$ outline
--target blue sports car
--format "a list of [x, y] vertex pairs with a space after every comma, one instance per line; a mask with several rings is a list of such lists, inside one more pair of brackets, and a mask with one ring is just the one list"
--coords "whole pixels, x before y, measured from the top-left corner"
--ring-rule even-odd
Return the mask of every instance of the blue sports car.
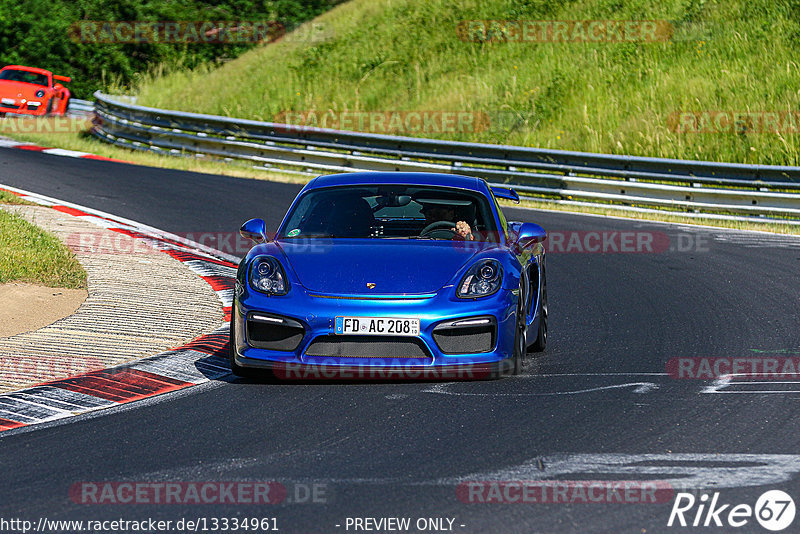
[[496, 198], [520, 201], [513, 189], [491, 186], [483, 179], [448, 174], [371, 172], [328, 175], [315, 178], [300, 191], [272, 240], [262, 219], [252, 219], [243, 224], [240, 234], [257, 242], [238, 266], [230, 328], [231, 368], [236, 375], [247, 376], [268, 370], [282, 378], [412, 378], [417, 379], [486, 378], [519, 373], [527, 351], [543, 351], [547, 341], [547, 300], [544, 241], [547, 233], [537, 224], [507, 222]]

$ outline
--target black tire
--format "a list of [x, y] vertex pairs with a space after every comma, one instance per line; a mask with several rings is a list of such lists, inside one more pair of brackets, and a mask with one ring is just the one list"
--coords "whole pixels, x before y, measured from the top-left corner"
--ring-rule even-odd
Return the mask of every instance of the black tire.
[[529, 347], [530, 352], [543, 352], [545, 349], [547, 344], [548, 330], [548, 306], [547, 295], [546, 274], [546, 270], [543, 269], [542, 273], [541, 292], [541, 300], [539, 326], [536, 339], [533, 344]]
[[239, 377], [251, 378], [259, 376], [259, 370], [256, 369], [243, 367], [237, 364], [235, 360], [235, 352], [236, 352], [234, 340], [234, 333], [236, 312], [233, 309], [230, 324], [230, 329], [229, 348], [230, 346], [229, 357], [231, 369], [233, 374]]
[[527, 339], [527, 333], [526, 316], [523, 296], [524, 292], [520, 289], [520, 303], [517, 310], [517, 319], [514, 344], [514, 352], [512, 362], [512, 374], [517, 375], [522, 374], [524, 359], [526, 353]]

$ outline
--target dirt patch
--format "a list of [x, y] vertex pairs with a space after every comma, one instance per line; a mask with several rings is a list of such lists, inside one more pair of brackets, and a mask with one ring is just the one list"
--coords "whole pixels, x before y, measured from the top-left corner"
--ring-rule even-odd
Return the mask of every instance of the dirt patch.
[[42, 328], [74, 313], [87, 297], [87, 289], [69, 289], [51, 288], [30, 284], [13, 282], [5, 284], [0, 284], [0, 337], [8, 337]]

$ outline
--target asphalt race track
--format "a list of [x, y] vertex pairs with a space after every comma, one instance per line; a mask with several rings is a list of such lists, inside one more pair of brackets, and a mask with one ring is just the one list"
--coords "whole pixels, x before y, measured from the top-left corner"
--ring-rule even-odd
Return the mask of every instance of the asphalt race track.
[[[281, 532], [355, 532], [347, 517], [452, 518], [455, 532], [662, 532], [694, 530], [667, 526], [673, 500], [660, 503], [464, 503], [456, 493], [460, 482], [488, 480], [660, 480], [709, 495], [718, 490], [720, 503], [753, 505], [765, 490], [782, 489], [800, 503], [800, 384], [769, 382], [742, 383], [672, 378], [666, 371], [672, 358], [800, 356], [800, 241], [750, 234], [526, 210], [506, 210], [509, 219], [537, 222], [566, 241], [582, 232], [645, 232], [664, 246], [653, 252], [551, 252], [547, 258], [551, 343], [544, 355], [529, 360], [523, 376], [488, 382], [424, 383], [262, 383], [231, 377], [189, 390], [43, 427], [0, 434], [0, 499], [3, 517], [93, 520], [97, 519], [276, 518]], [[274, 230], [300, 186], [60, 157], [3, 148], [0, 152], [0, 183], [109, 212], [176, 233], [235, 232], [245, 219], [261, 216]], [[288, 491], [287, 499], [275, 505], [219, 504], [82, 504], [70, 499], [69, 487], [85, 481], [166, 482], [236, 481], [279, 481]], [[736, 532], [765, 532], [753, 518]], [[718, 533], [731, 527], [699, 529]], [[316, 487], [316, 503], [306, 490]]]

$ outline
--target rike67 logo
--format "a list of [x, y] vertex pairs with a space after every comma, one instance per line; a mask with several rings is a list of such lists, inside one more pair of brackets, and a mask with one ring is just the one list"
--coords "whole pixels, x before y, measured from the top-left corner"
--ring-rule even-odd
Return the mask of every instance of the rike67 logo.
[[707, 494], [701, 494], [698, 499], [694, 494], [681, 492], [677, 494], [666, 526], [693, 527], [718, 527], [739, 528], [750, 524], [754, 518], [763, 528], [772, 531], [782, 531], [791, 525], [794, 520], [796, 511], [795, 504], [791, 496], [781, 490], [770, 490], [761, 495], [753, 506], [743, 503], [738, 504], [724, 503], [720, 502], [720, 492], [715, 492], [711, 497]]

